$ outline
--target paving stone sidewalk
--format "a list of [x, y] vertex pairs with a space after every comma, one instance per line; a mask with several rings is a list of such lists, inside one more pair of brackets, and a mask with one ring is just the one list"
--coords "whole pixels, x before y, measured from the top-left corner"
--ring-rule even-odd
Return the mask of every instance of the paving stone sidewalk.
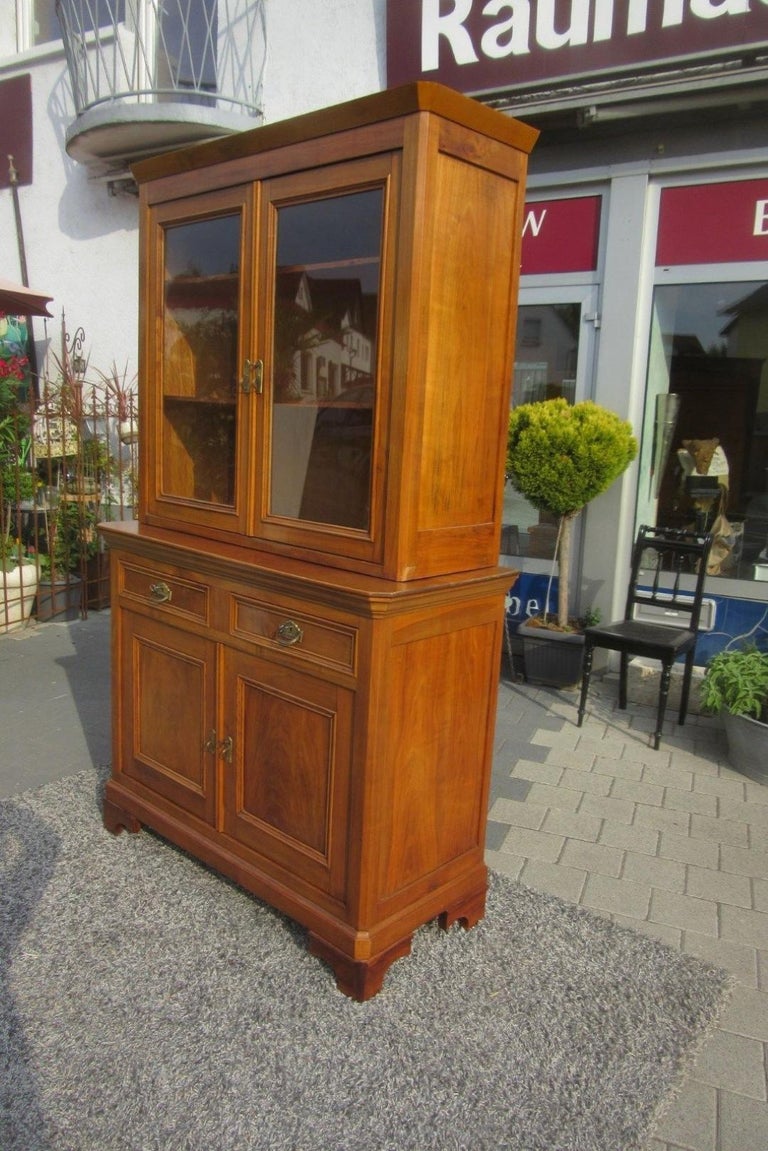
[[534, 887], [566, 899], [727, 969], [738, 981], [718, 1030], [703, 1048], [679, 1095], [662, 1120], [648, 1151], [768, 1151], [768, 789], [739, 775], [727, 766], [725, 743], [719, 720], [692, 714], [681, 729], [672, 713], [658, 752], [650, 747], [654, 708], [632, 704], [626, 712], [618, 711], [615, 684], [608, 678], [590, 692], [589, 711], [581, 730], [576, 725], [577, 694], [502, 680], [499, 690], [494, 769], [487, 841], [489, 865]]

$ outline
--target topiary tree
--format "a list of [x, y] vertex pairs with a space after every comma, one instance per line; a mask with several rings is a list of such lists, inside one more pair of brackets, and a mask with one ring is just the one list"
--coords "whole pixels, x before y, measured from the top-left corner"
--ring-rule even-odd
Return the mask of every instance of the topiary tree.
[[537, 509], [553, 515], [558, 520], [558, 538], [555, 554], [559, 572], [558, 607], [558, 625], [565, 628], [569, 625], [569, 595], [572, 522], [586, 504], [603, 492], [621, 475], [637, 454], [637, 445], [630, 423], [590, 400], [572, 405], [562, 398], [551, 400], [520, 405], [510, 412], [507, 451], [507, 473], [514, 487]]

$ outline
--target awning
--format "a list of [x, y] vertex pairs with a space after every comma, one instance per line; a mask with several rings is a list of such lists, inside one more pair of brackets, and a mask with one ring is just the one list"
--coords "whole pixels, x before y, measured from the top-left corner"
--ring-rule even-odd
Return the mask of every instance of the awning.
[[53, 317], [47, 306], [53, 297], [33, 290], [22, 285], [0, 278], [0, 311], [11, 314]]

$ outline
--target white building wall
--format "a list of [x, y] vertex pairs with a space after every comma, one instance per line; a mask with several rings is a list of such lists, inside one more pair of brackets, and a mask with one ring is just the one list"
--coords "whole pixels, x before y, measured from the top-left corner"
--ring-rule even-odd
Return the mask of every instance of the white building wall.
[[[28, 71], [32, 81], [33, 127], [33, 183], [17, 187], [30, 286], [52, 295], [55, 320], [34, 320], [39, 353], [43, 350], [46, 335], [58, 349], [61, 312], [65, 311], [69, 330], [84, 326], [92, 364], [107, 370], [115, 358], [121, 370], [129, 360], [131, 373], [136, 369], [137, 333], [137, 231], [138, 205], [135, 197], [110, 197], [104, 184], [90, 183], [84, 168], [68, 158], [64, 146], [65, 131], [73, 110], [63, 51], [28, 52], [12, 61], [0, 62], [0, 79]], [[11, 189], [0, 190], [0, 236], [2, 240], [2, 275], [15, 281], [21, 278]]]
[[275, 121], [381, 90], [386, 86], [386, 0], [266, 0], [267, 62], [264, 80], [264, 112], [266, 121]]

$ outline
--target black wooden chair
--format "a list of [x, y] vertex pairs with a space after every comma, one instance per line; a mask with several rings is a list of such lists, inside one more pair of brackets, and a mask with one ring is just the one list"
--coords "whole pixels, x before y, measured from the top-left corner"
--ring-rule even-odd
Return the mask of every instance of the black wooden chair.
[[[629, 656], [644, 657], [661, 661], [661, 678], [653, 746], [659, 748], [671, 679], [672, 665], [679, 656], [686, 655], [678, 720], [682, 726], [686, 717], [698, 633], [707, 563], [712, 540], [710, 534], [680, 529], [641, 526], [632, 551], [631, 572], [624, 619], [603, 625], [586, 627], [580, 700], [578, 711], [578, 726], [582, 725], [589, 688], [594, 650], [600, 648], [620, 652], [619, 709], [626, 709]], [[694, 592], [681, 589], [681, 579], [686, 573], [695, 576]]]

